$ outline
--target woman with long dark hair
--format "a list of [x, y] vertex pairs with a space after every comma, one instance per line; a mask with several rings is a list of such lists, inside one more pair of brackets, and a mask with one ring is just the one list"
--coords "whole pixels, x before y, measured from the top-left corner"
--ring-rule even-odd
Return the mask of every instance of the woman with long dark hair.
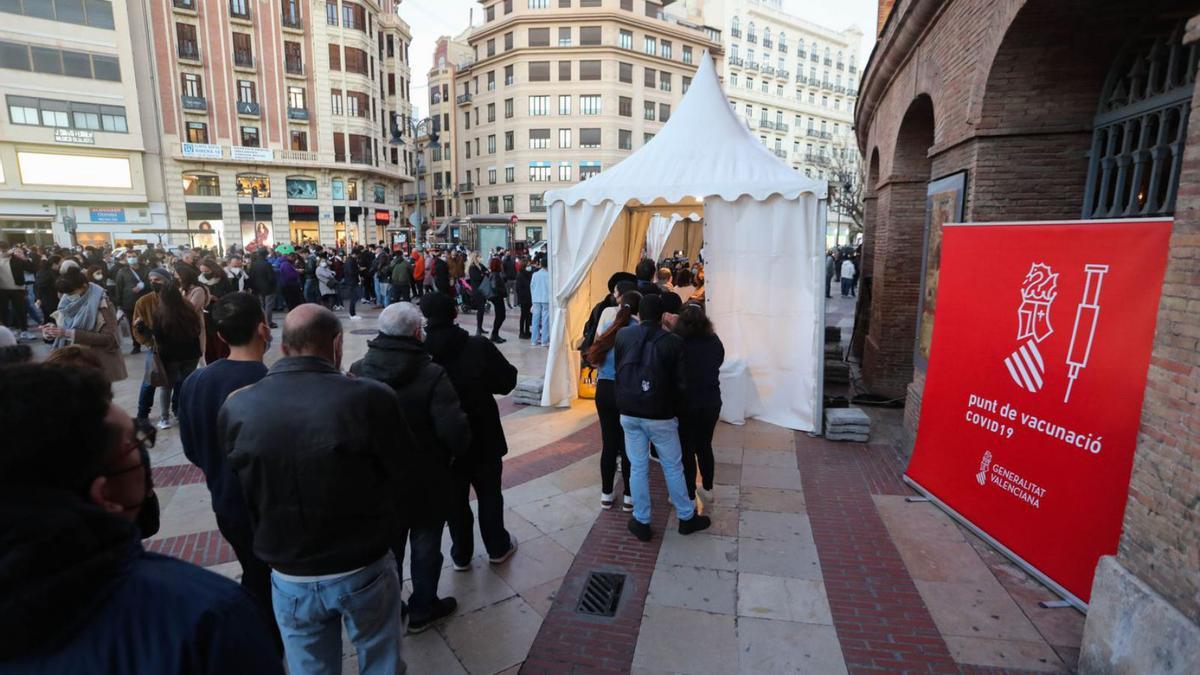
[[166, 384], [160, 388], [160, 408], [162, 416], [158, 425], [161, 429], [171, 426], [168, 411], [177, 415], [179, 406], [178, 394], [184, 380], [195, 369], [203, 353], [201, 343], [203, 331], [203, 317], [193, 304], [186, 299], [177, 285], [168, 282], [160, 293], [158, 306], [155, 312], [153, 331], [155, 349], [161, 361]]
[[684, 357], [687, 369], [687, 405], [679, 420], [679, 430], [685, 479], [690, 497], [694, 500], [696, 495], [696, 475], [698, 463], [702, 482], [702, 497], [705, 502], [711, 501], [715, 466], [712, 445], [712, 440], [722, 404], [718, 371], [724, 360], [724, 348], [702, 306], [696, 303], [688, 303], [680, 309], [673, 331], [684, 340]]
[[200, 347], [202, 355], [206, 352], [207, 338], [204, 313], [212, 300], [212, 294], [207, 286], [202, 283], [199, 268], [186, 263], [178, 263], [174, 266], [175, 278], [186, 301], [198, 312], [201, 321], [200, 330]]
[[204, 348], [205, 363], [211, 363], [229, 355], [229, 346], [217, 336], [215, 323], [211, 317], [211, 310], [219, 299], [233, 290], [232, 283], [224, 269], [213, 258], [209, 257], [201, 261], [199, 265], [200, 274], [199, 281], [208, 292], [208, 302], [202, 310], [205, 329]]
[[610, 314], [608, 309], [600, 318], [597, 329], [597, 335], [587, 353], [587, 362], [598, 365], [595, 403], [600, 423], [602, 439], [601, 468], [602, 487], [601, 508], [607, 510], [612, 508], [614, 501], [613, 487], [617, 458], [621, 460], [624, 488], [623, 511], [630, 512], [634, 508], [629, 484], [630, 464], [625, 448], [624, 437], [615, 395], [615, 374], [616, 368], [614, 347], [617, 333], [622, 329], [637, 322], [637, 314], [642, 295], [636, 291], [627, 291], [618, 301], [615, 314]]

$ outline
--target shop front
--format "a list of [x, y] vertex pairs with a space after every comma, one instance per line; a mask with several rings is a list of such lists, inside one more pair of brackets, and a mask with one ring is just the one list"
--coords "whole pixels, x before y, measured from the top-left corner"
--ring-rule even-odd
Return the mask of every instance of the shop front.
[[187, 226], [192, 246], [217, 250], [223, 250], [225, 243], [223, 239], [224, 224], [222, 210], [220, 202], [188, 202], [186, 206]]
[[320, 243], [319, 222], [319, 207], [315, 205], [298, 205], [288, 204], [289, 237], [291, 242], [298, 245], [304, 245], [312, 243]]
[[364, 217], [365, 210], [360, 207], [346, 207], [334, 206], [334, 218], [335, 244], [340, 247], [351, 247], [359, 243], [361, 239], [361, 230], [358, 225]]

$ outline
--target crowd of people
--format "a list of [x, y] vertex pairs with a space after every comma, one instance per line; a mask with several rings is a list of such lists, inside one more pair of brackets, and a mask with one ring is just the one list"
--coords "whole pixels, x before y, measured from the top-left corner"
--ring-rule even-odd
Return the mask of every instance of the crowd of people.
[[841, 298], [856, 297], [862, 252], [862, 247], [860, 243], [856, 247], [844, 246], [831, 248], [827, 251], [825, 261], [825, 298], [832, 298], [830, 286], [836, 280], [840, 286]]
[[[336, 672], [341, 668], [343, 623], [364, 673], [404, 672], [403, 635], [422, 632], [457, 610], [455, 597], [439, 597], [443, 532], [449, 530], [452, 569], [472, 569], [476, 526], [490, 565], [505, 565], [517, 552], [517, 541], [505, 527], [501, 486], [507, 445], [496, 398], [514, 390], [518, 371], [496, 347], [506, 308], [521, 308], [520, 336], [536, 346], [549, 346], [550, 286], [546, 263], [498, 251], [487, 259], [454, 251], [323, 250], [255, 252], [248, 267], [239, 251], [220, 259], [200, 251], [44, 251], [3, 247], [9, 276], [53, 274], [54, 292], [20, 297], [52, 348], [44, 363], [36, 363], [19, 330], [0, 329], [0, 423], [16, 433], [0, 462], [0, 530], [6, 553], [0, 560], [0, 659], [22, 671], [67, 672], [101, 661], [123, 672], [283, 672]], [[649, 462], [660, 462], [683, 535], [706, 529], [711, 522], [701, 511], [714, 486], [712, 438], [720, 406], [719, 370], [725, 352], [704, 312], [703, 270], [684, 261], [643, 261], [633, 274], [619, 272], [609, 281], [610, 294], [594, 308], [582, 341], [583, 360], [599, 369], [596, 404], [602, 431], [600, 509], [614, 508], [616, 468], [620, 460], [629, 530], [642, 541], [652, 538]], [[149, 459], [158, 430], [177, 422], [184, 453], [204, 474], [218, 528], [243, 568], [239, 584], [144, 549], [140, 541], [159, 531], [159, 515]], [[383, 306], [364, 357], [343, 371], [343, 323], [333, 311], [340, 298], [350, 313], [364, 288], [363, 301]], [[126, 329], [147, 361], [135, 417], [112, 403], [112, 384], [127, 377], [120, 339]], [[280, 359], [265, 366], [279, 295], [285, 299]], [[413, 590], [403, 603], [399, 574], [408, 550]], [[474, 336], [456, 323], [461, 309], [477, 314]], [[70, 419], [46, 435], [28, 419]], [[484, 305], [495, 314], [490, 336], [481, 329]], [[157, 392], [160, 418], [156, 427], [148, 418]], [[4, 318], [16, 321], [13, 293]]]

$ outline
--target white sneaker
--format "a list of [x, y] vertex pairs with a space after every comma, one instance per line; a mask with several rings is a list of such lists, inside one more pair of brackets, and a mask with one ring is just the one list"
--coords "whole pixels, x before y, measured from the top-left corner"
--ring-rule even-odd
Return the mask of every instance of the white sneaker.
[[362, 317], [358, 315], [353, 315], [355, 316], [350, 316], [349, 319], [353, 321], [361, 321]]
[[157, 423], [156, 425], [158, 429], [163, 430], [170, 428], [172, 426], [169, 417], [162, 417]]
[[632, 499], [629, 495], [625, 495], [623, 499], [623, 504], [622, 508], [623, 512], [632, 512], [634, 507]]
[[601, 500], [601, 508], [604, 510], [609, 510], [613, 508], [614, 502], [614, 495], [611, 493], [602, 493]]

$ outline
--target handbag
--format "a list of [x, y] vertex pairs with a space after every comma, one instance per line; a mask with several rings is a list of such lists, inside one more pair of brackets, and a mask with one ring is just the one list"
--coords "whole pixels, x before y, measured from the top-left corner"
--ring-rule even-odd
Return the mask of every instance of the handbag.
[[585, 365], [581, 367], [578, 386], [578, 396], [582, 399], [595, 399], [596, 395], [596, 388], [598, 376], [598, 368]]
[[479, 291], [482, 295], [485, 301], [491, 298], [494, 290], [492, 278], [489, 274], [481, 283], [479, 287]]
[[163, 361], [156, 347], [150, 351], [151, 367], [149, 374], [149, 382], [151, 386], [160, 387], [170, 386], [170, 379]]

